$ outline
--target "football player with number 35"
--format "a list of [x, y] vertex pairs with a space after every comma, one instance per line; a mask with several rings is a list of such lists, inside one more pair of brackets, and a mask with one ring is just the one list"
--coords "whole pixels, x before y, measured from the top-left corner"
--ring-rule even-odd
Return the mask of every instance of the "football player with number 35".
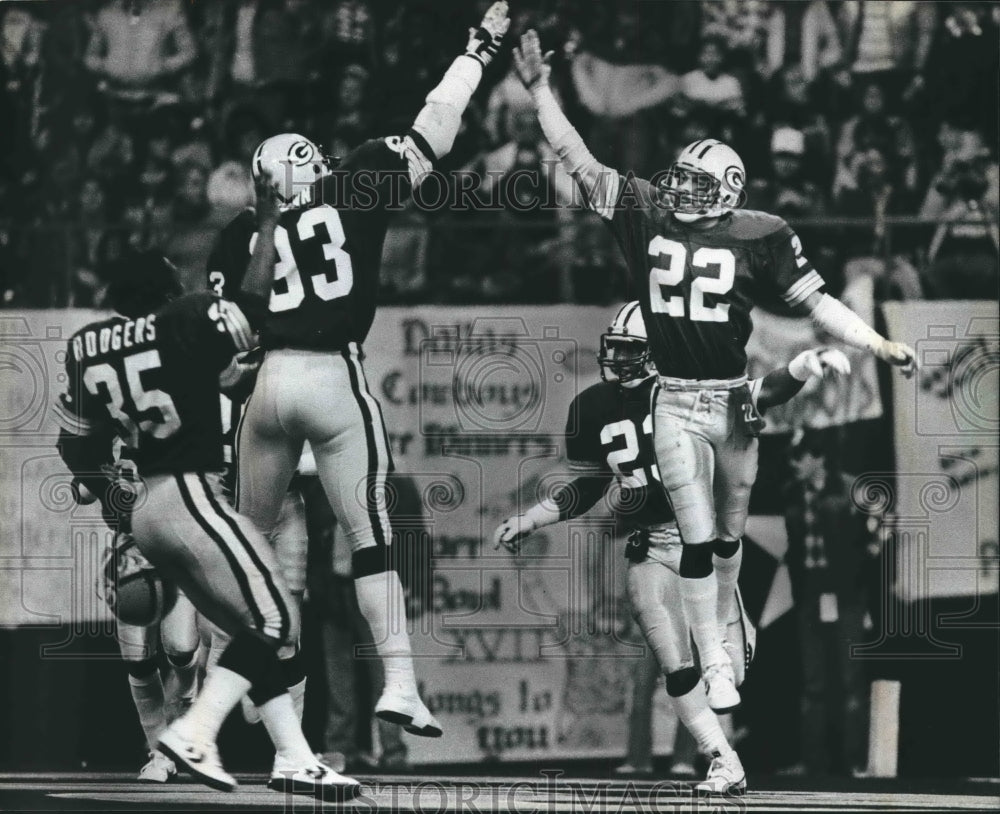
[[685, 146], [671, 168], [648, 181], [622, 174], [597, 162], [560, 108], [548, 85], [549, 68], [536, 31], [526, 32], [514, 52], [516, 70], [531, 95], [546, 138], [583, 192], [585, 203], [608, 224], [625, 256], [630, 284], [641, 307], [658, 376], [653, 413], [653, 440], [663, 484], [675, 511], [683, 545], [679, 571], [681, 589], [711, 707], [719, 713], [737, 708], [740, 700], [717, 623], [731, 615], [751, 488], [756, 476], [758, 443], [754, 429], [752, 399], [747, 386], [745, 345], [752, 329], [751, 308], [760, 299], [781, 297], [789, 307], [806, 314], [827, 335], [901, 368], [911, 376], [917, 361], [909, 346], [886, 340], [837, 299], [824, 292], [824, 281], [804, 255], [798, 238], [781, 218], [758, 211], [741, 211], [746, 181], [743, 162], [733, 148], [709, 138]]
[[[297, 641], [298, 624], [287, 589], [279, 575], [270, 546], [251, 521], [232, 510], [225, 500], [221, 480], [223, 464], [219, 402], [220, 378], [238, 352], [252, 349], [272, 277], [273, 232], [265, 230], [240, 290], [227, 300], [208, 292], [152, 299], [131, 318], [116, 317], [90, 324], [72, 336], [67, 347], [66, 388], [54, 409], [65, 430], [79, 436], [100, 435], [112, 427], [132, 448], [140, 482], [131, 521], [135, 544], [159, 573], [182, 589], [200, 613], [232, 637], [189, 709], [159, 734], [157, 749], [211, 787], [231, 792], [237, 783], [223, 768], [216, 746], [217, 734], [229, 712], [249, 693], [277, 750], [268, 787], [340, 801], [356, 797], [361, 784], [332, 770], [316, 758], [302, 732], [276, 651]], [[134, 257], [121, 283], [158, 293], [166, 290], [152, 281], [177, 275], [171, 263], [152, 251]], [[265, 222], [276, 216], [277, 202], [269, 184], [258, 184], [258, 216]], [[93, 470], [81, 456], [69, 464], [75, 476]]]
[[[601, 339], [599, 361], [603, 380], [578, 394], [569, 409], [564, 450], [575, 478], [520, 514], [504, 521], [494, 533], [494, 544], [517, 553], [522, 539], [539, 528], [585, 514], [607, 493], [607, 505], [630, 531], [626, 555], [629, 562], [627, 582], [633, 614], [666, 677], [666, 687], [681, 722], [689, 729], [702, 751], [712, 759], [707, 779], [697, 786], [698, 792], [736, 794], [746, 791], [746, 778], [740, 759], [728, 741], [701, 688], [691, 646], [691, 629], [679, 592], [682, 547], [673, 510], [658, 482], [661, 478], [652, 438], [651, 395], [657, 384], [639, 302], [631, 302], [622, 307]], [[827, 370], [844, 376], [851, 371], [846, 355], [835, 349], [818, 349], [803, 351], [784, 368], [748, 383], [753, 406], [761, 412], [791, 399], [813, 377], [822, 378]], [[756, 634], [744, 610], [737, 586], [727, 588], [731, 594], [730, 615], [722, 618], [727, 658], [739, 686], [753, 657]]]
[[[464, 52], [454, 60], [405, 134], [370, 140], [350, 152], [334, 169], [315, 144], [303, 136], [285, 133], [265, 140], [251, 160], [254, 178], [270, 178], [276, 187], [282, 210], [273, 228], [276, 253], [268, 313], [260, 337], [265, 355], [237, 432], [237, 508], [267, 533], [275, 527], [282, 501], [306, 440], [311, 446], [320, 480], [352, 549], [353, 569], [359, 607], [371, 628], [376, 651], [385, 666], [385, 686], [374, 713], [416, 735], [438, 738], [442, 728], [419, 697], [406, 625], [404, 591], [387, 555], [391, 537], [384, 482], [392, 464], [381, 407], [369, 390], [363, 369], [361, 344], [366, 338], [375, 315], [382, 248], [390, 212], [415, 191], [440, 158], [449, 152], [460, 127], [462, 115], [509, 26], [506, 2], [494, 2], [470, 36]], [[221, 234], [210, 272], [222, 275], [223, 292], [237, 286], [260, 235], [249, 212], [239, 215]]]

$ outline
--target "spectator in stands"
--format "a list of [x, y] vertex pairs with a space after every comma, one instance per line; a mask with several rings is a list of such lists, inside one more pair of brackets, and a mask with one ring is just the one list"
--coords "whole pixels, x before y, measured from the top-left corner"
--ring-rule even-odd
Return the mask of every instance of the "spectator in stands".
[[746, 116], [743, 89], [736, 77], [725, 70], [727, 53], [724, 41], [718, 37], [710, 37], [703, 40], [698, 59], [698, 68], [684, 75], [681, 80], [680, 90], [673, 107], [678, 115], [685, 116], [693, 112], [700, 112], [714, 122], [723, 140], [733, 141], [734, 126]]
[[[788, 539], [787, 564], [799, 621], [802, 674], [801, 763], [797, 770], [812, 774], [857, 773], [867, 765], [865, 742], [867, 731], [867, 687], [862, 662], [852, 657], [850, 647], [866, 640], [868, 601], [864, 588], [867, 559], [879, 550], [872, 548], [866, 517], [857, 511], [851, 497], [852, 478], [839, 471], [821, 432], [799, 430], [791, 448], [793, 481], [787, 486], [785, 520]], [[831, 732], [838, 732], [837, 747], [831, 750]]]
[[254, 185], [251, 170], [251, 160], [256, 149], [269, 134], [267, 126], [251, 107], [232, 111], [226, 126], [225, 151], [224, 160], [212, 172], [208, 180], [207, 194], [210, 204], [221, 212], [220, 217], [227, 221], [245, 207], [255, 205]]
[[375, 28], [375, 17], [367, 0], [339, 0], [335, 5], [332, 13], [325, 18], [325, 24], [328, 28], [331, 51], [341, 63], [359, 63], [363, 66], [371, 66], [374, 60]]
[[372, 135], [372, 118], [367, 98], [367, 89], [369, 77], [368, 71], [360, 65], [352, 64], [345, 67], [338, 83], [336, 95], [335, 108], [332, 119], [330, 131], [352, 148], [356, 146]]
[[782, 127], [792, 128], [802, 133], [805, 145], [806, 173], [810, 180], [829, 188], [832, 175], [829, 167], [833, 153], [831, 131], [827, 114], [828, 102], [807, 79], [804, 69], [798, 65], [793, 64], [778, 70], [769, 81], [764, 103], [767, 121], [775, 128]]
[[69, 305], [73, 307], [103, 307], [107, 280], [105, 274], [109, 265], [123, 255], [126, 243], [125, 236], [122, 230], [113, 226], [109, 215], [116, 215], [100, 180], [92, 176], [84, 179], [79, 195], [77, 221], [71, 237], [71, 247], [73, 267], [73, 277], [71, 281]]
[[184, 291], [195, 291], [202, 289], [206, 265], [217, 231], [223, 225], [219, 212], [214, 217], [207, 195], [207, 184], [208, 172], [198, 164], [193, 163], [179, 166], [171, 213], [171, 237], [165, 248], [165, 253], [177, 267]]
[[106, 188], [111, 188], [124, 183], [129, 184], [134, 176], [136, 157], [135, 141], [125, 125], [120, 108], [115, 107], [110, 110], [110, 115], [104, 126], [96, 136], [87, 155], [86, 164], [89, 171], [99, 177], [104, 183]]
[[857, 169], [865, 163], [857, 161], [860, 155], [874, 148], [899, 170], [898, 177], [903, 186], [912, 192], [917, 186], [916, 146], [912, 130], [907, 122], [901, 118], [887, 113], [884, 92], [877, 83], [868, 83], [860, 86], [861, 111], [845, 123], [841, 129], [836, 148], [837, 165], [833, 188], [833, 198], [839, 198], [844, 190], [858, 188]]
[[997, 254], [1000, 248], [1000, 169], [979, 132], [958, 130], [945, 123], [939, 135], [944, 152], [941, 170], [931, 183], [920, 211], [921, 217], [940, 222], [929, 247], [928, 287], [932, 296], [940, 298], [965, 299], [972, 298], [995, 299], [998, 291], [998, 267]]
[[838, 21], [845, 50], [845, 60], [856, 83], [878, 82], [885, 92], [891, 109], [897, 111], [901, 102], [913, 99], [925, 84], [925, 67], [935, 33], [937, 14], [935, 4], [913, 0], [845, 0], [839, 6]]
[[380, 279], [380, 299], [385, 302], [418, 304], [427, 296], [428, 279], [427, 274], [428, 251], [430, 238], [427, 216], [417, 207], [411, 205], [391, 220], [387, 230], [382, 255]]
[[771, 177], [759, 176], [752, 179], [748, 195], [748, 207], [776, 214], [793, 222], [797, 219], [817, 217], [825, 213], [826, 206], [825, 197], [818, 185], [807, 179], [804, 172], [804, 159], [806, 152], [805, 136], [802, 132], [788, 127], [778, 127], [774, 132], [771, 141]]
[[101, 89], [116, 98], [128, 102], [161, 104], [180, 101], [178, 76], [193, 63], [197, 55], [195, 43], [180, 0], [163, 0], [154, 3], [149, 0], [108, 0], [96, 16], [85, 58], [85, 67], [99, 78]]
[[762, 0], [706, 0], [701, 3], [702, 23], [702, 44], [707, 40], [718, 40], [731, 55], [731, 69], [741, 73], [765, 73], [768, 63], [768, 38], [771, 27], [769, 19], [771, 4]]
[[0, 118], [3, 122], [0, 132], [0, 147], [9, 161], [32, 150], [42, 125], [41, 97], [43, 66], [40, 62], [43, 39], [43, 26], [24, 5], [5, 4], [0, 10], [0, 87], [4, 88], [0, 100]]
[[771, 77], [779, 70], [794, 67], [799, 68], [806, 82], [812, 83], [822, 70], [829, 69], [840, 61], [842, 53], [838, 30], [826, 0], [809, 0], [805, 2], [768, 4], [765, 75]]
[[965, 121], [973, 129], [983, 133], [987, 144], [998, 144], [996, 107], [1000, 92], [1000, 6], [993, 3], [951, 2], [942, 8], [946, 15], [926, 65], [926, 110], [944, 121]]

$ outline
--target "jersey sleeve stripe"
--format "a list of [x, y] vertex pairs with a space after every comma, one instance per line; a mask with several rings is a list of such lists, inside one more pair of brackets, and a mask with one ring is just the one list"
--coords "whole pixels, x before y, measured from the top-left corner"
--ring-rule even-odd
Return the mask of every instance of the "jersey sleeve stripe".
[[93, 430], [93, 426], [90, 422], [67, 409], [62, 403], [61, 400], [57, 400], [54, 404], [53, 414], [57, 422], [62, 428], [71, 433], [78, 435], [89, 435]]
[[436, 163], [438, 159], [434, 152], [425, 138], [418, 132], [412, 128], [405, 134], [410, 138], [414, 145], [422, 154], [425, 159], [432, 163]]
[[572, 461], [569, 461], [569, 471], [575, 474], [598, 474], [602, 472], [601, 465], [595, 462]]
[[237, 304], [229, 302], [221, 311], [226, 327], [238, 350], [242, 351], [249, 350], [253, 347], [253, 332], [249, 322]]
[[817, 271], [812, 270], [794, 283], [782, 296], [786, 303], [793, 306], [800, 304], [811, 294], [823, 287], [824, 281]]

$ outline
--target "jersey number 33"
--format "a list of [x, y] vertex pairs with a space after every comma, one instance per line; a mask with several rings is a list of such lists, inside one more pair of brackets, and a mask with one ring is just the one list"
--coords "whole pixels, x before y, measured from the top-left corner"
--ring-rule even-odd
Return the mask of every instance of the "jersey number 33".
[[[294, 230], [295, 245], [302, 246], [309, 241], [322, 240], [323, 261], [319, 270], [305, 277], [306, 283], [300, 270], [300, 260], [293, 247], [293, 237], [284, 226], [278, 225], [275, 229], [275, 246], [278, 257], [274, 272], [274, 280], [269, 305], [270, 312], [282, 312], [297, 308], [307, 296], [306, 285], [319, 300], [328, 301], [347, 296], [353, 287], [354, 277], [351, 257], [344, 248], [346, 236], [338, 211], [332, 207], [326, 205], [304, 210], [298, 218]], [[251, 238], [249, 249], [253, 252], [258, 235], [255, 231]]]

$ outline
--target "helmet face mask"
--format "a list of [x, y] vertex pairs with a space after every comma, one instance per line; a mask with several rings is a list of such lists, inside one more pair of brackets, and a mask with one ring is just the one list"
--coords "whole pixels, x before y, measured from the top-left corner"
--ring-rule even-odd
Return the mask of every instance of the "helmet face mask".
[[638, 337], [627, 337], [605, 332], [601, 337], [601, 344], [598, 359], [601, 371], [602, 381], [615, 381], [623, 385], [644, 380], [649, 376], [650, 353], [646, 340]]
[[646, 329], [638, 302], [634, 301], [621, 306], [606, 333], [602, 334], [600, 341], [600, 349], [597, 357], [603, 382], [616, 382], [624, 387], [635, 387], [653, 374], [651, 356], [648, 345]]

